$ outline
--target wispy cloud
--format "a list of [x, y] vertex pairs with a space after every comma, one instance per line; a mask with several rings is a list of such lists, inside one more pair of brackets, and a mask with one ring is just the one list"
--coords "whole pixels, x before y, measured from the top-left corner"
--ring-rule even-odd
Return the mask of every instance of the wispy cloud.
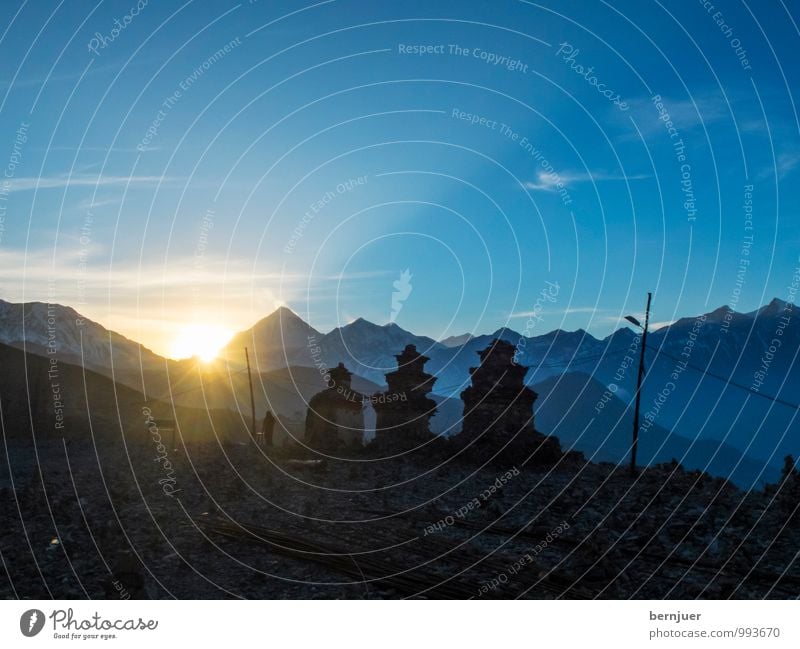
[[573, 187], [578, 184], [587, 183], [594, 183], [612, 181], [629, 181], [649, 179], [652, 175], [646, 174], [625, 174], [601, 172], [580, 172], [550, 173], [541, 170], [537, 175], [536, 180], [526, 182], [525, 186], [528, 190], [553, 192], [559, 190], [559, 184], [563, 187]]
[[14, 192], [49, 189], [60, 189], [72, 187], [107, 187], [111, 186], [122, 187], [127, 185], [136, 186], [155, 186], [159, 184], [171, 184], [185, 180], [177, 177], [155, 176], [77, 175], [57, 175], [53, 176], [12, 178], [10, 182], [10, 191]]
[[[245, 285], [247, 295], [252, 295], [253, 288], [263, 284], [282, 285], [289, 287], [300, 286], [307, 291], [309, 281], [326, 284], [391, 276], [390, 270], [334, 274], [318, 274], [310, 278], [306, 272], [290, 272], [254, 267], [251, 260], [235, 260], [207, 255], [200, 258], [190, 255], [171, 255], [167, 260], [155, 258], [136, 263], [130, 261], [107, 264], [104, 251], [97, 247], [82, 249], [70, 241], [70, 246], [59, 245], [55, 261], [52, 250], [0, 250], [0, 289], [4, 294], [19, 293], [23, 279], [34, 294], [44, 294], [47, 282], [55, 277], [75, 278], [79, 271], [79, 260], [89, 254], [89, 265], [95, 264], [82, 280], [88, 291], [106, 295], [108, 290], [145, 292], [151, 289], [181, 291], [189, 287], [222, 287], [236, 294]], [[24, 279], [20, 270], [25, 266]]]
[[70, 239], [60, 242], [54, 259], [53, 249], [19, 250], [0, 250], [0, 298], [13, 302], [32, 301], [50, 301], [71, 306], [84, 315], [161, 353], [168, 352], [171, 334], [190, 323], [203, 323], [223, 326], [236, 330], [247, 328], [282, 304], [292, 305], [297, 310], [306, 312], [318, 305], [341, 297], [340, 285], [345, 284], [354, 290], [376, 277], [390, 278], [395, 271], [380, 271], [316, 275], [310, 280], [306, 272], [286, 272], [244, 259], [229, 259], [208, 255], [198, 258], [192, 255], [170, 255], [166, 262], [156, 254], [140, 263], [132, 260], [108, 262], [107, 250], [93, 243], [83, 248]]
[[797, 168], [800, 163], [800, 153], [793, 152], [784, 152], [777, 155], [772, 165], [763, 168], [756, 176], [756, 180], [760, 181], [772, 178], [776, 175], [778, 180], [782, 180]]
[[778, 155], [777, 164], [778, 178], [782, 179], [797, 167], [800, 162], [800, 153], [794, 151], [783, 153]]
[[671, 320], [667, 321], [651, 322], [648, 329], [655, 330], [670, 326], [676, 322], [676, 320]]
[[539, 172], [535, 181], [527, 181], [524, 185], [526, 189], [534, 191], [556, 191], [560, 181], [563, 186], [564, 183], [559, 180], [558, 175], [544, 172]]
[[569, 307], [560, 311], [566, 315], [585, 313], [591, 313], [598, 314], [603, 313], [607, 313], [611, 310], [605, 309], [601, 309], [594, 307], [588, 306], [590, 307]]
[[143, 151], [151, 151], [160, 150], [161, 147], [148, 146], [140, 148], [136, 147], [110, 146], [52, 146], [48, 148], [36, 148], [33, 150], [42, 151], [61, 151], [74, 152], [78, 151], [83, 152], [96, 152], [105, 153], [109, 152], [128, 153], [139, 153]]
[[609, 319], [605, 314], [614, 313], [615, 311], [610, 309], [606, 309], [589, 306], [572, 306], [564, 308], [554, 308], [546, 310], [534, 311], [524, 311], [514, 312], [509, 315], [509, 318], [515, 318], [530, 317], [536, 315], [558, 315], [562, 316], [582, 314], [591, 314], [595, 317], [589, 319], [598, 319], [602, 317], [602, 321], [608, 321], [615, 322], [619, 320], [618, 316]]
[[[666, 97], [660, 98], [670, 119], [679, 132], [685, 132], [704, 126], [708, 126], [730, 117], [731, 110], [726, 102], [718, 95], [695, 94], [691, 98], [681, 99]], [[651, 97], [630, 100], [631, 114], [641, 132], [645, 137], [664, 134], [665, 129], [664, 123], [659, 117]]]
[[119, 205], [122, 201], [122, 196], [117, 197], [99, 198], [93, 199], [85, 199], [78, 202], [78, 207], [81, 211], [85, 211], [111, 205]]
[[[91, 59], [85, 69], [62, 73], [54, 73], [44, 76], [17, 77], [13, 82], [13, 87], [37, 87], [47, 83], [70, 82], [104, 73], [117, 73], [123, 69], [123, 62], [119, 60], [102, 65], [95, 64], [96, 59]], [[124, 64], [124, 68], [128, 70], [141, 65], [160, 64], [160, 59], [143, 57], [134, 61], [130, 61]], [[0, 83], [0, 89], [6, 89], [12, 87], [12, 79], [2, 79]]]

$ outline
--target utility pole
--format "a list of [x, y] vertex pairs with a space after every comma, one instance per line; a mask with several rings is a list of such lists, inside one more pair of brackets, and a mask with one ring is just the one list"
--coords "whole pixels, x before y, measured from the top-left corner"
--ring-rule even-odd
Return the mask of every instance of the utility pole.
[[249, 356], [247, 347], [245, 347], [245, 352], [248, 375], [251, 406], [251, 437], [255, 443], [257, 439], [256, 434], [256, 418], [255, 409], [253, 388], [251, 372], [249, 360]]
[[649, 321], [650, 310], [652, 294], [648, 292], [645, 320], [643, 327], [635, 318], [628, 316], [625, 318], [642, 328], [642, 334], [639, 367], [638, 369], [637, 388], [635, 398], [635, 404], [633, 430], [633, 438], [631, 450], [631, 465], [630, 467], [631, 475], [636, 475], [636, 461], [638, 446], [639, 420], [640, 412], [641, 390], [645, 369], [644, 365], [645, 361], [645, 352]]

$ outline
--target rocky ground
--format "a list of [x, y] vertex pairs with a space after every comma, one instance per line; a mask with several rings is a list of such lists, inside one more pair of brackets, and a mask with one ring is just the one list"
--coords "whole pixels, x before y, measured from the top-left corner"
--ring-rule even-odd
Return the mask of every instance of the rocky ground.
[[125, 448], [53, 441], [40, 447], [38, 464], [27, 449], [10, 447], [2, 463], [13, 468], [0, 492], [0, 595], [7, 598], [519, 598], [794, 598], [800, 595], [800, 522], [796, 484], [746, 494], [723, 480], [668, 464], [642, 470], [636, 477], [613, 465], [588, 463], [570, 454], [551, 466], [479, 463], [435, 447], [384, 460], [364, 455], [318, 463], [299, 452], [275, 451], [267, 455], [251, 446], [210, 444], [158, 454], [151, 444]]

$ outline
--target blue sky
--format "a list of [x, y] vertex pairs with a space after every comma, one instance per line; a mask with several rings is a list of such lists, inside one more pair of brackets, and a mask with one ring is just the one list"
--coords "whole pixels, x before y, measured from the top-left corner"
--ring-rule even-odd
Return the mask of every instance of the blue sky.
[[[623, 314], [642, 311], [647, 290], [654, 291], [653, 320], [661, 323], [728, 304], [749, 311], [777, 296], [783, 298], [800, 253], [798, 117], [791, 88], [799, 87], [797, 10], [778, 2], [417, 2], [145, 2], [125, 1], [92, 3], [7, 2], [1, 26], [0, 159], [8, 183], [0, 200], [0, 297], [13, 301], [54, 299], [164, 353], [188, 322], [239, 330], [285, 303], [323, 331], [361, 316], [439, 338], [468, 331], [491, 332], [504, 324], [521, 331], [547, 283], [558, 284], [558, 295], [541, 306], [541, 319], [529, 333], [582, 328], [602, 337], [613, 331]], [[411, 275], [400, 309], [392, 316], [394, 285], [407, 268]], [[744, 246], [749, 266], [737, 279]]]

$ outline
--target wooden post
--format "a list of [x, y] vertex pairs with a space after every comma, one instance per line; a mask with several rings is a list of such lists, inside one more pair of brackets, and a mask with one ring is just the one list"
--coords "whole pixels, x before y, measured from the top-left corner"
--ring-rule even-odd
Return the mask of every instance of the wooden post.
[[247, 347], [245, 347], [245, 352], [247, 367], [249, 384], [249, 388], [251, 404], [251, 436], [254, 442], [257, 440], [256, 423], [256, 419], [253, 388], [251, 372], [249, 360], [249, 356]]
[[648, 330], [650, 310], [652, 294], [648, 291], [647, 305], [641, 343], [640, 358], [637, 381], [637, 387], [635, 399], [635, 404], [633, 430], [633, 438], [631, 452], [631, 463], [630, 470], [632, 475], [636, 475], [636, 460], [638, 448], [639, 419], [640, 413], [641, 389], [644, 375], [645, 349]]

